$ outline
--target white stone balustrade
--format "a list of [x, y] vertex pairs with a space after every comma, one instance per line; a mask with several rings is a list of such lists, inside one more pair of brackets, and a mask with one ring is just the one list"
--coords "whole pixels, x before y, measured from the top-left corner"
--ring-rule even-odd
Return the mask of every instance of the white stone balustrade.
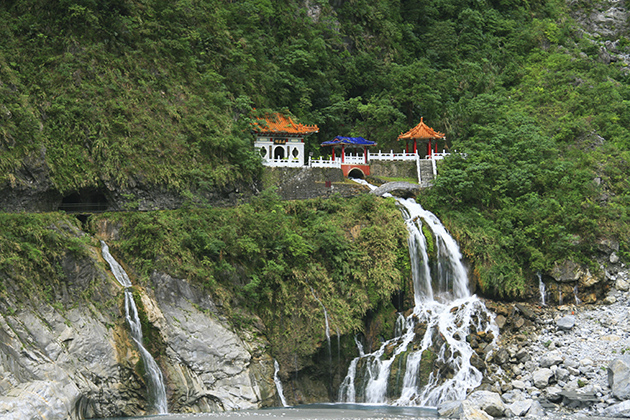
[[292, 158], [288, 159], [287, 158], [275, 159], [267, 159], [263, 158], [263, 165], [271, 167], [302, 167], [303, 165], [300, 159], [296, 158]]

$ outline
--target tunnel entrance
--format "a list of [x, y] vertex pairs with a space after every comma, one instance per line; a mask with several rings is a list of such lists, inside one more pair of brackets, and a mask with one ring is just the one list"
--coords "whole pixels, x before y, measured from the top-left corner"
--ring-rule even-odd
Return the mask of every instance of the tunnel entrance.
[[68, 213], [86, 213], [103, 212], [109, 210], [109, 203], [104, 193], [98, 190], [80, 190], [82, 191], [72, 193], [64, 197], [59, 207], [59, 211], [64, 211]]

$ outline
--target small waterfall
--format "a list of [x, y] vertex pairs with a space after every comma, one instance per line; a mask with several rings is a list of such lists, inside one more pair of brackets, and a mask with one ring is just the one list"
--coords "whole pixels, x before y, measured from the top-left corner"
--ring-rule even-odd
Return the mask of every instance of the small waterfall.
[[[436, 216], [424, 209], [413, 200], [396, 199], [404, 218], [409, 234], [409, 249], [414, 292], [414, 310], [407, 318], [401, 317], [396, 321], [395, 337], [381, 345], [379, 349], [369, 354], [361, 354], [351, 362], [346, 376], [340, 387], [339, 400], [346, 402], [361, 402], [379, 404], [390, 402], [397, 405], [437, 406], [440, 402], [464, 399], [467, 393], [481, 384], [482, 373], [470, 363], [474, 351], [465, 338], [473, 331], [491, 333], [496, 341], [499, 332], [492, 315], [478, 298], [469, 293], [467, 272], [462, 262], [462, 256], [456, 243]], [[399, 398], [390, 396], [397, 390], [388, 390], [391, 367], [396, 358], [406, 357], [405, 371]], [[425, 365], [432, 366], [436, 363], [446, 368], [432, 371], [424, 383], [419, 382], [424, 352], [430, 349], [435, 360], [425, 361]], [[437, 261], [433, 275], [427, 251], [427, 240], [422, 231], [423, 223], [432, 234]], [[359, 374], [362, 379], [358, 385], [355, 380]], [[416, 335], [425, 328], [422, 336]]]
[[578, 287], [576, 284], [574, 287], [574, 291], [575, 303], [576, 305], [580, 305], [582, 303], [578, 296]]
[[562, 293], [561, 286], [562, 285], [558, 284], [558, 305], [563, 305], [563, 297]]
[[151, 354], [144, 348], [141, 324], [131, 290], [132, 284], [127, 274], [122, 267], [113, 257], [109, 252], [108, 244], [101, 240], [103, 258], [107, 261], [116, 280], [124, 287], [126, 319], [130, 327], [131, 335], [138, 347], [145, 368], [148, 381], [149, 398], [153, 403], [157, 414], [167, 414], [168, 411], [165, 386], [162, 373]]
[[541, 306], [546, 306], [546, 291], [545, 284], [542, 279], [541, 273], [537, 273], [538, 278], [539, 282], [539, 289]]
[[328, 347], [330, 361], [332, 364], [332, 354], [331, 343], [330, 328], [328, 315], [327, 311], [325, 307], [321, 301], [316, 295], [315, 292], [311, 286], [311, 292], [313, 296], [321, 306], [323, 310], [325, 319], [325, 331]]
[[289, 406], [286, 401], [285, 397], [283, 393], [283, 387], [280, 379], [278, 374], [280, 369], [279, 363], [274, 358], [274, 380], [275, 386], [283, 407], [287, 407]]

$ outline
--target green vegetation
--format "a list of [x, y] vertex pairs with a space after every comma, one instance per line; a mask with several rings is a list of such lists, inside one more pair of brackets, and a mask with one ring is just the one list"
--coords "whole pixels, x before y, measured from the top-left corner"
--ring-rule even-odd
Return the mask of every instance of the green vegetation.
[[[630, 73], [623, 61], [601, 60], [599, 45], [607, 38], [582, 32], [562, 0], [484, 0], [472, 3], [460, 0], [322, 0], [308, 1], [246, 0], [231, 2], [132, 0], [67, 0], [51, 3], [44, 0], [7, 1], [0, 8], [0, 173], [0, 185], [14, 186], [16, 172], [27, 156], [44, 154], [56, 189], [64, 193], [87, 187], [119, 187], [140, 182], [173, 188], [192, 198], [198, 190], [211, 191], [233, 182], [260, 180], [260, 164], [252, 152], [249, 124], [253, 109], [291, 112], [303, 123], [320, 125], [320, 133], [307, 138], [307, 153], [323, 154], [317, 144], [336, 135], [359, 135], [377, 141], [384, 150], [397, 149], [396, 136], [419, 122], [421, 116], [434, 128], [447, 134], [450, 148], [467, 154], [444, 162], [436, 186], [420, 200], [440, 216], [456, 236], [475, 267], [475, 277], [485, 294], [519, 297], [536, 271], [548, 272], [555, 262], [567, 259], [591, 265], [596, 240], [604, 236], [620, 241], [622, 257], [630, 257], [628, 162], [630, 158]], [[214, 235], [188, 239], [191, 248], [205, 249], [182, 257], [182, 264], [210, 284], [215, 283], [227, 237]], [[246, 289], [256, 303], [268, 295], [264, 279], [283, 277], [286, 267], [281, 259], [257, 268]], [[160, 225], [161, 216], [143, 216], [156, 219], [136, 241], [155, 239], [168, 244], [170, 232]], [[291, 248], [296, 255], [313, 253], [310, 246], [272, 231], [280, 249]], [[262, 248], [257, 238], [233, 240], [242, 255], [256, 255]], [[143, 268], [158, 263], [145, 244], [137, 243]], [[617, 47], [627, 54], [630, 43], [624, 34]], [[318, 278], [318, 268], [299, 267], [309, 277]], [[586, 2], [570, 5], [589, 14]]]
[[17, 290], [21, 292], [10, 297], [20, 303], [29, 298], [42, 299], [59, 310], [63, 308], [58, 300], [61, 296], [62, 289], [61, 284], [68, 281], [62, 265], [64, 257], [70, 255], [74, 258], [79, 259], [88, 255], [86, 244], [90, 239], [82, 234], [75, 218], [57, 214], [12, 214], [0, 213], [0, 223], [2, 230], [0, 237], [0, 298], [5, 298]]
[[[406, 245], [407, 233], [394, 200], [383, 200], [368, 194], [348, 201], [339, 197], [295, 202], [282, 202], [272, 190], [268, 190], [250, 204], [228, 209], [195, 209], [163, 212], [106, 214], [92, 220], [106, 219], [121, 224], [121, 240], [110, 244], [123, 261], [132, 267], [140, 281], [146, 281], [154, 270], [189, 279], [204, 287], [229, 314], [233, 322], [252, 325], [251, 313], [260, 317], [266, 327], [266, 335], [273, 345], [276, 357], [313, 355], [320, 343], [325, 342], [323, 304], [329, 314], [332, 329], [343, 334], [359, 331], [366, 312], [391, 309], [390, 298], [393, 292], [405, 289], [410, 271]], [[385, 327], [383, 334], [392, 334], [394, 329]]]

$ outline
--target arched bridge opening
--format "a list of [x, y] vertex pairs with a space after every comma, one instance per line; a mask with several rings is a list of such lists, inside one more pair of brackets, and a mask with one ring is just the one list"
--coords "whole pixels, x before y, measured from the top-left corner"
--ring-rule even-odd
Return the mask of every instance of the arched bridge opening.
[[365, 179], [365, 175], [363, 171], [359, 168], [353, 168], [349, 171], [348, 176], [350, 178]]

